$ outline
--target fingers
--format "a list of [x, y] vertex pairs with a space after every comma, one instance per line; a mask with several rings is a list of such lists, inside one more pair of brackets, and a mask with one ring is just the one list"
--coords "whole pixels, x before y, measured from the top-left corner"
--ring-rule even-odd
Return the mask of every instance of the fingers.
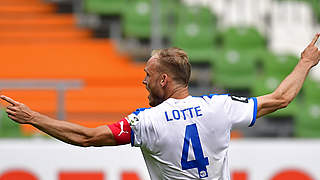
[[6, 110], [6, 114], [7, 113], [9, 118], [15, 121], [17, 121], [18, 120], [16, 116], [16, 111], [10, 110], [8, 107]]
[[13, 120], [17, 122], [19, 121], [17, 121], [18, 119], [16, 117], [10, 114], [8, 114], [8, 117]]
[[8, 115], [15, 115], [17, 113], [15, 111], [8, 109], [6, 111]]
[[311, 46], [315, 45], [320, 35], [320, 33], [317, 33], [309, 45], [310, 46]]
[[11, 106], [11, 105], [6, 108], [9, 109], [13, 111], [18, 111], [18, 110], [17, 106]]
[[0, 98], [4, 100], [13, 105], [17, 105], [20, 103], [6, 96], [2, 95], [1, 94]]

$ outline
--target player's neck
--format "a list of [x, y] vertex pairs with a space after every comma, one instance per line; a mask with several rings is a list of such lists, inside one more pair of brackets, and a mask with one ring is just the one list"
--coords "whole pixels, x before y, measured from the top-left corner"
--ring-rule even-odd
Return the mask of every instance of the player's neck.
[[167, 97], [166, 99], [170, 98], [179, 99], [183, 99], [189, 96], [188, 86], [186, 87], [178, 86], [174, 88], [167, 93]]

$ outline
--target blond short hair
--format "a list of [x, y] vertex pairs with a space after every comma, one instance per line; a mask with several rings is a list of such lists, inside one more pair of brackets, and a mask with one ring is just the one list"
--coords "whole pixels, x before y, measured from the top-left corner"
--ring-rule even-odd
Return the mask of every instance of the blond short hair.
[[185, 51], [179, 48], [174, 47], [170, 47], [172, 48], [169, 48], [153, 50], [151, 54], [153, 56], [157, 55], [160, 61], [159, 62], [159, 70], [162, 72], [167, 72], [167, 73], [172, 75], [173, 80], [174, 80], [178, 83], [182, 84], [186, 86], [189, 84], [191, 71], [191, 66], [189, 62], [189, 59]]

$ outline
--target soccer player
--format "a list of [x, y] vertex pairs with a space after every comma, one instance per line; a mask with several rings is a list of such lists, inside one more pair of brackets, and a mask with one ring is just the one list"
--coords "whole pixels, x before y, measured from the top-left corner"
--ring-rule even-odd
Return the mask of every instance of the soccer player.
[[145, 67], [146, 76], [143, 82], [150, 93], [148, 97], [151, 108], [137, 110], [115, 124], [93, 128], [88, 128], [65, 121], [56, 120], [34, 111], [23, 104], [5, 96], [0, 97], [11, 104], [6, 110], [10, 119], [22, 124], [30, 124], [42, 131], [58, 139], [70, 144], [81, 146], [112, 146], [130, 143], [141, 148], [151, 179], [171, 180], [176, 179], [200, 179], [229, 180], [228, 153], [230, 138], [230, 131], [233, 126], [238, 124], [253, 126], [257, 118], [285, 107], [293, 100], [300, 90], [309, 71], [312, 67], [318, 64], [320, 57], [320, 51], [315, 45], [320, 34], [316, 34], [312, 41], [301, 55], [301, 59], [293, 70], [273, 93], [258, 97], [248, 98], [225, 95], [218, 95], [214, 94], [195, 97], [189, 96], [188, 86], [191, 69], [187, 56], [183, 50], [176, 48], [161, 49], [153, 52]]

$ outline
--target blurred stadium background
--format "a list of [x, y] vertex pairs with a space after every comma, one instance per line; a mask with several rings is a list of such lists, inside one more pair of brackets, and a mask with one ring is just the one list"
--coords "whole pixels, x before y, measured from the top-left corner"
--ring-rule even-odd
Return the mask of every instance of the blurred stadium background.
[[[144, 76], [143, 67], [152, 49], [175, 46], [185, 49], [193, 66], [190, 89], [193, 95], [213, 93], [227, 93], [245, 96], [259, 96], [273, 91], [298, 62], [300, 54], [316, 32], [320, 32], [320, 0], [314, 0], [0, 0], [0, 52], [1, 56], [0, 85], [1, 93], [24, 103], [33, 109], [50, 116], [91, 127], [115, 122], [132, 112], [137, 108], [148, 106], [147, 93], [142, 84]], [[318, 65], [311, 73], [298, 97], [286, 108], [257, 121], [255, 128], [237, 128], [232, 133], [236, 149], [238, 141], [248, 143], [259, 141], [270, 143], [270, 141], [281, 144], [277, 140], [285, 138], [284, 144], [289, 143], [287, 147], [291, 147], [291, 143], [302, 146], [306, 143], [320, 146], [320, 85], [320, 66]], [[18, 142], [19, 148], [27, 147], [32, 148], [37, 147], [24, 142], [32, 142], [37, 139], [49, 139], [44, 135], [28, 125], [21, 126], [9, 120], [2, 108], [0, 116], [0, 152], [13, 152], [6, 145], [10, 146]], [[233, 180], [245, 180], [272, 179], [271, 176], [248, 175], [239, 173], [233, 176]], [[0, 169], [0, 180], [8, 179], [4, 174], [13, 167], [4, 165]], [[320, 175], [315, 173], [309, 178], [320, 179]], [[133, 179], [138, 177], [128, 175], [121, 179]], [[18, 161], [13, 168], [24, 168]], [[60, 153], [65, 153], [65, 146], [61, 145]], [[320, 167], [318, 162], [314, 162], [313, 166]], [[117, 175], [112, 176], [107, 179], [116, 179]], [[302, 176], [295, 175], [296, 179], [301, 179]], [[263, 169], [268, 165], [259, 164]], [[310, 158], [320, 159], [319, 155]], [[253, 137], [262, 137], [254, 140]], [[2, 107], [7, 105], [2, 102]], [[320, 172], [319, 168], [314, 171]]]

